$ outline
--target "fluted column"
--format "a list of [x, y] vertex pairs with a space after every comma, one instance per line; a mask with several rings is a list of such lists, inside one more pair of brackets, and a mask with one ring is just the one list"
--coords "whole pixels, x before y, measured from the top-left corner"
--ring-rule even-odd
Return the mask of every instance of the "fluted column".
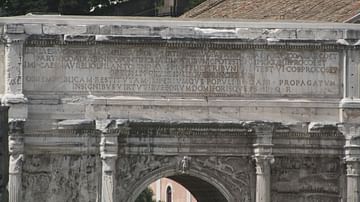
[[22, 167], [24, 159], [24, 152], [23, 131], [23, 127], [24, 121], [14, 121], [9, 123], [9, 156], [10, 154], [9, 161], [9, 180], [8, 184], [9, 202], [22, 202]]
[[118, 155], [118, 130], [111, 128], [116, 126], [116, 121], [109, 121], [106, 125], [106, 127], [102, 129], [102, 133], [100, 147], [100, 151], [102, 162], [102, 181], [101, 198], [101, 202], [116, 202], [116, 196], [115, 192], [116, 184], [116, 163]]

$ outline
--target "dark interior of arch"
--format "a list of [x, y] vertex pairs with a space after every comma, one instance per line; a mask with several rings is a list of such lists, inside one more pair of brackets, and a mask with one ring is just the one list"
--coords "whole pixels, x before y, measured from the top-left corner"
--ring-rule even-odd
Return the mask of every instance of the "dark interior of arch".
[[198, 202], [227, 202], [227, 200], [221, 192], [215, 187], [209, 183], [201, 179], [188, 175], [177, 175], [168, 177], [166, 177], [177, 182], [183, 186], [191, 192]]

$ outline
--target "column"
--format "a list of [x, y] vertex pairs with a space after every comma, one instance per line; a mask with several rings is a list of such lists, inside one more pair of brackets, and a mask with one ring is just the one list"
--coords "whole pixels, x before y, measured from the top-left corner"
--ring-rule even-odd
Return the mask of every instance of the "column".
[[256, 166], [256, 202], [269, 202], [271, 201], [271, 197], [270, 170], [270, 164], [274, 162], [274, 160], [273, 156], [269, 155], [268, 156], [264, 155], [258, 155], [260, 156], [255, 156]]
[[115, 202], [115, 180], [116, 182], [115, 176], [115, 172], [116, 158], [114, 157], [102, 157], [102, 185], [101, 202]]
[[271, 123], [260, 122], [255, 124], [254, 128], [256, 135], [255, 145], [253, 145], [254, 149], [254, 157], [256, 165], [256, 202], [271, 202], [271, 165], [274, 161], [274, 158], [272, 154], [272, 136], [274, 128], [274, 125]]
[[9, 179], [8, 184], [9, 202], [22, 202], [22, 167], [24, 159], [24, 150], [23, 133], [23, 129], [24, 121], [13, 121], [9, 123], [9, 153], [10, 157], [9, 158]]
[[347, 189], [346, 196], [347, 202], [360, 202], [360, 125], [354, 124], [344, 124], [339, 128], [345, 137], [345, 153], [346, 173]]
[[[101, 198], [101, 202], [116, 202], [116, 196], [115, 192], [116, 186], [116, 163], [118, 155], [118, 136], [119, 130], [108, 128], [117, 124], [113, 121], [109, 121], [105, 128], [101, 129], [102, 132], [100, 146], [100, 152], [102, 163], [102, 181]], [[98, 125], [104, 125], [103, 124]]]
[[351, 159], [347, 158], [346, 161], [347, 173], [346, 171], [347, 181], [347, 202], [359, 202], [360, 200], [360, 159]]

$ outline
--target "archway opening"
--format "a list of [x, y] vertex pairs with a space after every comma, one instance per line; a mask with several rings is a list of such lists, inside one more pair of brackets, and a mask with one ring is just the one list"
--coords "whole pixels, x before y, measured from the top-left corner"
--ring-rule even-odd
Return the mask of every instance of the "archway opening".
[[[224, 195], [217, 187], [210, 183], [198, 177], [195, 177], [191, 175], [182, 174], [178, 175], [167, 176], [166, 178], [162, 178], [151, 183], [148, 187], [152, 190], [153, 196], [153, 201], [160, 202], [158, 201], [165, 202], [179, 201], [184, 202], [228, 202], [227, 198]], [[190, 196], [181, 190], [176, 185], [171, 183], [171, 181], [180, 184], [184, 189], [190, 193]]]
[[218, 189], [208, 182], [198, 178], [188, 175], [175, 175], [173, 176], [169, 176], [168, 178], [173, 180], [185, 187], [185, 188], [191, 192], [198, 202], [227, 202], [227, 200], [224, 196]]

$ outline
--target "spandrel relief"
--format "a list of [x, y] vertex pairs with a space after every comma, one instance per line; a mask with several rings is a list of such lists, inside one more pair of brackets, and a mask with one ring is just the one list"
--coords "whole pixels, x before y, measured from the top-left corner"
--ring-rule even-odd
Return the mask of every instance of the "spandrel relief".
[[99, 174], [97, 170], [101, 169], [100, 163], [95, 156], [81, 156], [71, 155], [67, 156], [57, 155], [27, 155], [26, 158], [23, 169], [23, 185], [24, 193], [23, 197], [28, 202], [36, 202], [41, 201], [45, 202], [60, 201], [95, 202], [97, 197]]
[[340, 184], [341, 166], [339, 158], [301, 157], [276, 157], [276, 163], [272, 164], [271, 169], [272, 195], [272, 201], [277, 201], [281, 202], [290, 201], [322, 201], [335, 202], [339, 201], [340, 195]]

